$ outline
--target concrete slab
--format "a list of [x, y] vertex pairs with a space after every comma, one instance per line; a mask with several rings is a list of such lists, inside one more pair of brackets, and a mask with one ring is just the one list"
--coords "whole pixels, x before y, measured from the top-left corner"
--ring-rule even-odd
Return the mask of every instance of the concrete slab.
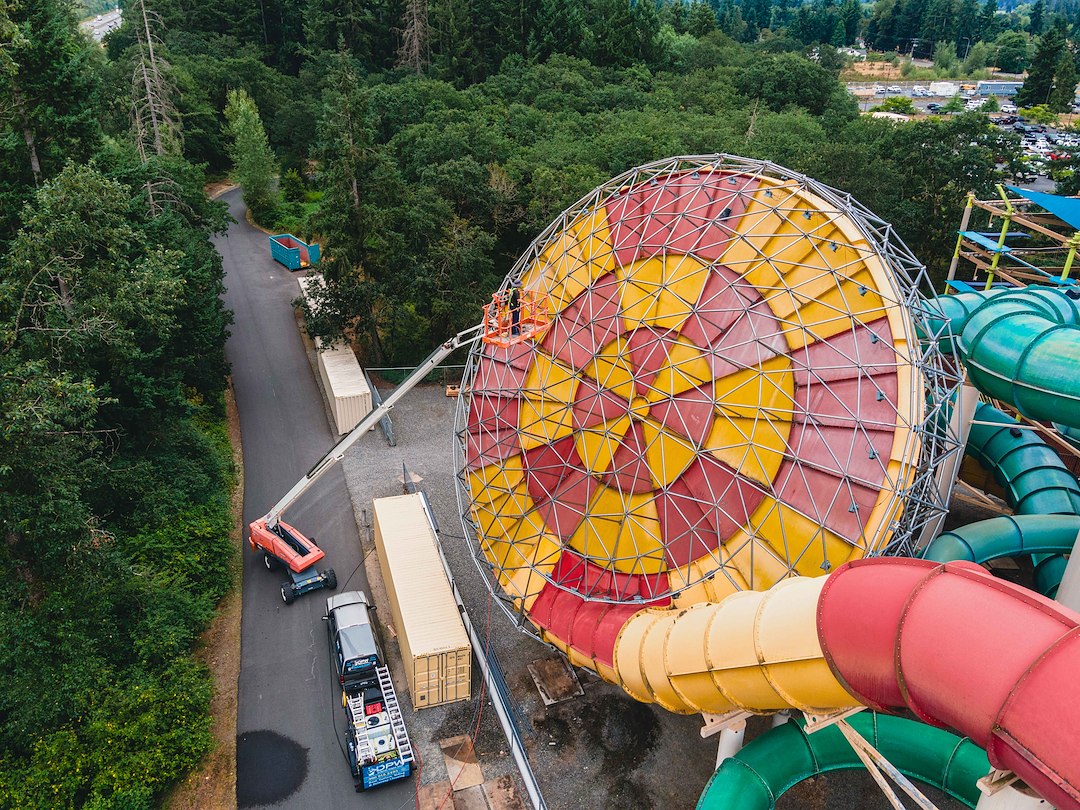
[[545, 705], [548, 706], [583, 695], [583, 691], [576, 675], [566, 659], [561, 656], [552, 656], [531, 661], [527, 668]]
[[471, 738], [465, 735], [440, 740], [439, 745], [442, 752], [449, 779], [456, 793], [470, 787], [482, 785], [484, 779], [474, 749]]

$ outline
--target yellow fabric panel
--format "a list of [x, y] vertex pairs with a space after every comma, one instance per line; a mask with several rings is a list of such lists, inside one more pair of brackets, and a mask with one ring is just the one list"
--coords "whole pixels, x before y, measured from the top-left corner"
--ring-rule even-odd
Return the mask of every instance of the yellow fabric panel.
[[712, 371], [709, 363], [702, 354], [700, 349], [686, 339], [679, 337], [670, 347], [668, 359], [644, 394], [650, 403], [656, 403], [670, 396], [707, 385], [712, 378]]
[[790, 371], [790, 359], [779, 355], [766, 360], [760, 367], [743, 370], [719, 379], [716, 383], [717, 414], [705, 447], [713, 456], [752, 480], [768, 485], [772, 481], [786, 453], [794, 405], [794, 376]]
[[[785, 562], [777, 556], [770, 546], [762, 539], [758, 538], [753, 530], [739, 530], [723, 544], [730, 553], [731, 566], [737, 569], [748, 585], [748, 590], [762, 590], [789, 576], [790, 572]], [[765, 515], [776, 502], [770, 498], [766, 498], [751, 517], [750, 522], [753, 526], [756, 515]]]
[[[799, 349], [809, 343], [827, 339], [837, 334], [851, 329], [853, 322], [870, 323], [886, 315], [887, 310], [882, 298], [862, 283], [871, 279], [869, 273], [860, 275], [859, 279], [839, 279], [815, 296], [808, 296], [802, 292], [778, 294], [769, 300], [770, 306], [775, 307], [779, 316], [791, 323], [801, 323], [806, 329], [783, 330], [792, 350]], [[787, 314], [786, 310], [797, 308], [797, 314]]]
[[505, 459], [500, 463], [487, 464], [468, 473], [468, 480], [473, 503], [489, 504], [497, 498], [511, 492], [525, 491], [525, 479], [522, 459], [520, 455], [514, 455]]
[[621, 282], [621, 314], [628, 329], [632, 330], [644, 325], [666, 328], [677, 328], [688, 318], [692, 307], [698, 302], [710, 272], [709, 268], [694, 257], [686, 254], [666, 254], [635, 262], [617, 270], [617, 276]]
[[527, 556], [527, 566], [515, 569], [507, 569], [497, 570], [497, 578], [507, 595], [513, 599], [517, 609], [528, 611], [546, 583], [543, 575], [550, 575], [561, 552], [561, 544], [549, 534], [543, 534]]
[[694, 460], [696, 453], [694, 445], [682, 437], [661, 428], [659, 424], [650, 419], [645, 419], [642, 423], [644, 437], [646, 445], [646, 457], [651, 476], [658, 487], [666, 487], [681, 475]]
[[543, 444], [550, 444], [568, 436], [574, 431], [573, 413], [569, 405], [547, 399], [535, 399], [526, 396], [521, 402], [521, 409], [518, 414], [518, 440], [522, 450], [530, 450]]
[[622, 573], [655, 574], [666, 569], [664, 546], [652, 493], [624, 494], [611, 487], [599, 486], [587, 510], [586, 516], [569, 540], [567, 544], [594, 562]]
[[531, 290], [548, 291], [549, 313], [559, 312], [603, 275], [615, 268], [614, 252], [610, 242], [606, 208], [598, 208], [590, 213], [582, 215], [553, 240], [524, 274], [524, 288]]
[[514, 541], [521, 540], [532, 542], [545, 530], [542, 521], [537, 517], [532, 500], [523, 489], [493, 498], [489, 505], [475, 502], [473, 506], [473, 517], [484, 536], [494, 541], [507, 539]]
[[[831, 570], [852, 558], [862, 556], [858, 550], [845, 540], [822, 526], [814, 519], [786, 504], [769, 499], [763, 505], [768, 504], [769, 508], [756, 510], [749, 522], [750, 531], [764, 542], [768, 543], [779, 557], [790, 560], [794, 571], [803, 576], [819, 576], [827, 572], [821, 565], [827, 559]], [[763, 585], [756, 582], [754, 588], [770, 587], [773, 582]]]
[[591, 473], [603, 473], [611, 470], [614, 454], [619, 448], [631, 424], [630, 416], [623, 416], [618, 419], [590, 428], [580, 429], [574, 433], [575, 447], [585, 466]]
[[[694, 561], [687, 566], [669, 569], [668, 574], [670, 589], [679, 593], [674, 597], [674, 607], [681, 609], [697, 604], [708, 602], [717, 602], [737, 591], [747, 589], [746, 582], [736, 568], [727, 564], [728, 554], [722, 545], [716, 553], [720, 558], [721, 563], [707, 556]], [[719, 565], [726, 565], [726, 573], [732, 576], [730, 580], [724, 571], [719, 570]], [[686, 583], [691, 581], [697, 583], [688, 587]]]
[[765, 414], [770, 418], [792, 420], [794, 408], [794, 375], [791, 371], [791, 359], [783, 355], [774, 355], [757, 366], [741, 370], [717, 379], [715, 386], [715, 393], [718, 410], [735, 417], [751, 418], [759, 414]]
[[603, 348], [583, 369], [583, 373], [598, 383], [600, 387], [606, 389], [628, 401], [635, 396], [635, 374], [631, 364], [625, 338], [619, 337]]
[[748, 200], [746, 210], [740, 221], [739, 230], [717, 262], [722, 264], [745, 278], [748, 283], [762, 289], [774, 288], [779, 285], [779, 275], [763, 258], [773, 235], [779, 232], [783, 221], [782, 216], [775, 211], [775, 206], [779, 198], [776, 191], [773, 198], [765, 196], [765, 189], [759, 189]]
[[523, 391], [526, 397], [538, 400], [542, 399], [568, 405], [574, 402], [578, 381], [573, 370], [556, 359], [541, 352], [533, 352], [531, 363], [523, 383]]

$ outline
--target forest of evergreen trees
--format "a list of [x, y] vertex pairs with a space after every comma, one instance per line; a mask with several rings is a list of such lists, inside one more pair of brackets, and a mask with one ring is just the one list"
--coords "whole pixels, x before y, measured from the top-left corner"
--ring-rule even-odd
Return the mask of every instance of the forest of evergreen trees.
[[892, 48], [914, 32], [955, 45], [995, 41], [1011, 32], [1038, 46], [1056, 36], [1055, 70], [1068, 53], [1075, 6], [1037, 4], [990, 15], [992, 27], [940, 27], [941, 0], [881, 0], [872, 7], [846, 2], [544, 0], [122, 0], [125, 24], [98, 46], [80, 32], [69, 0], [7, 0], [0, 10], [0, 567], [0, 808], [149, 808], [209, 750], [209, 677], [190, 652], [229, 582], [228, 500], [233, 475], [223, 417], [224, 343], [230, 317], [220, 303], [223, 267], [208, 238], [226, 227], [226, 213], [203, 192], [206, 178], [233, 173], [260, 222], [291, 227], [323, 242], [329, 295], [312, 329], [325, 337], [351, 339], [369, 364], [406, 365], [479, 316], [479, 308], [527, 245], [555, 215], [599, 183], [637, 164], [676, 154], [726, 152], [774, 160], [850, 193], [889, 222], [939, 277], [951, 251], [964, 193], [991, 193], [998, 161], [1015, 153], [1015, 141], [975, 114], [895, 125], [861, 116], [837, 77], [842, 63], [834, 47], [862, 36]]

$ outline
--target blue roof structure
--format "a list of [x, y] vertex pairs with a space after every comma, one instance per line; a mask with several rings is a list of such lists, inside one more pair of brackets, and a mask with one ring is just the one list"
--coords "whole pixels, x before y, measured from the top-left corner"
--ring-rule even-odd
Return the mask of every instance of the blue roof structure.
[[1008, 185], [1009, 190], [1023, 196], [1046, 210], [1080, 232], [1080, 198], [1060, 196], [1048, 193], [1032, 191]]

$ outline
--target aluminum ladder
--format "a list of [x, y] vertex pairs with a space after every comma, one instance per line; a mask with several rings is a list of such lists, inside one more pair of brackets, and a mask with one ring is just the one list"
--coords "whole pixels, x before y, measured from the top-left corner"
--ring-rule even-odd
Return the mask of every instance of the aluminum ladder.
[[414, 762], [414, 756], [413, 751], [390, 674], [386, 666], [378, 666], [376, 670], [380, 687], [383, 694], [383, 699], [397, 745], [400, 758], [402, 762]]
[[363, 765], [374, 761], [375, 755], [370, 743], [367, 733], [367, 726], [364, 701], [361, 695], [351, 696], [346, 695], [346, 703], [354, 730], [354, 736], [356, 740], [357, 749], [356, 753], [359, 764]]

